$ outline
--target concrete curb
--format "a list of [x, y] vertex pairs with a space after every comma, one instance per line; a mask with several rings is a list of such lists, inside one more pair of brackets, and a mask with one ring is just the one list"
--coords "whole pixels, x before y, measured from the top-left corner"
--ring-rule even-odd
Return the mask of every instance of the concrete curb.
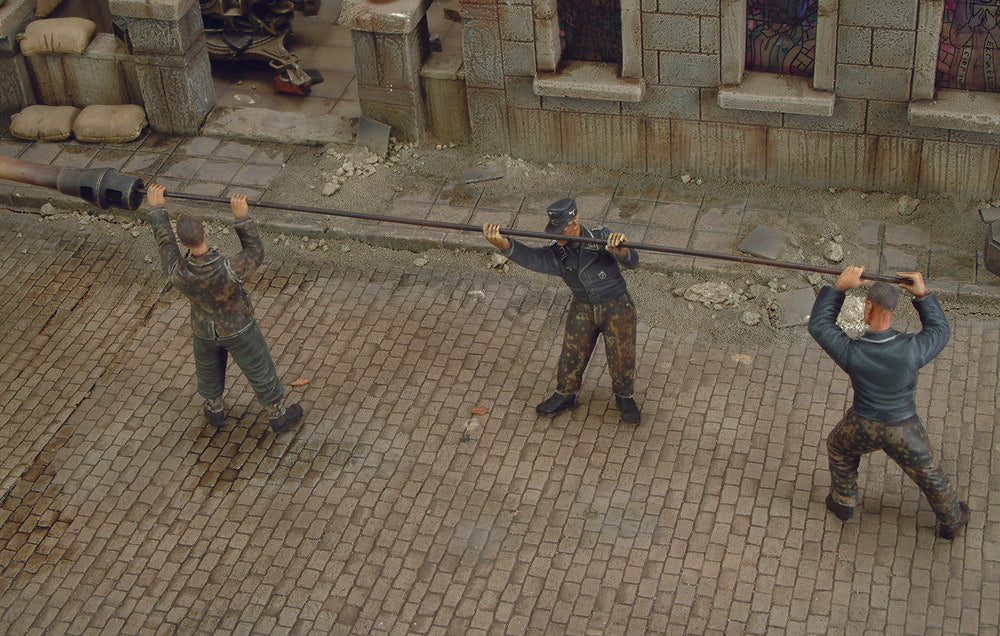
[[[351, 240], [377, 247], [413, 252], [435, 249], [462, 250], [487, 254], [493, 251], [493, 247], [453, 241], [446, 237], [440, 240], [409, 236], [395, 236], [374, 232], [359, 232], [319, 225], [290, 221], [278, 218], [268, 218], [273, 212], [265, 211], [254, 218], [264, 233], [306, 237], [317, 239]], [[102, 209], [78, 198], [32, 186], [24, 186], [24, 190], [13, 190], [0, 194], [0, 207], [7, 207], [19, 212], [40, 214], [41, 208], [47, 203], [60, 212], [86, 212], [92, 215], [109, 214], [126, 218], [132, 221], [146, 221], [145, 213], [117, 208]], [[933, 282], [934, 292], [939, 298], [959, 302], [1000, 303], [1000, 276], [997, 285], [993, 286], [960, 281], [942, 280]], [[701, 269], [696, 266], [690, 269], [671, 269], [639, 263], [641, 269], [663, 273], [675, 273], [718, 276], [718, 269]], [[207, 212], [204, 206], [184, 205], [183, 200], [174, 205], [182, 205], [185, 212], [206, 222], [220, 223], [218, 216]]]

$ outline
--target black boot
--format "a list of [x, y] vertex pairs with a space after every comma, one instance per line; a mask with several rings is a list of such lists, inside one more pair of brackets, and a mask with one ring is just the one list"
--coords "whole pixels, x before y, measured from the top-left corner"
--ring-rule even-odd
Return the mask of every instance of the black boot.
[[970, 512], [966, 503], [960, 501], [960, 506], [961, 514], [959, 520], [952, 524], [939, 524], [938, 529], [938, 536], [951, 541], [956, 535], [959, 530], [968, 524]]
[[640, 410], [635, 401], [632, 397], [622, 397], [616, 395], [616, 405], [619, 410], [622, 421], [627, 423], [638, 424], [641, 418]]
[[833, 499], [832, 494], [828, 494], [826, 501], [826, 508], [842, 521], [847, 521], [852, 518], [854, 511], [853, 507], [840, 504]]
[[269, 407], [271, 411], [269, 422], [271, 428], [275, 434], [279, 434], [287, 430], [293, 425], [300, 421], [303, 415], [303, 410], [299, 404], [295, 403], [286, 407], [280, 402]]
[[571, 408], [575, 406], [575, 394], [566, 395], [556, 392], [535, 408], [538, 415], [554, 415], [559, 412]]
[[222, 428], [225, 418], [225, 413], [222, 406], [222, 398], [214, 400], [206, 400], [203, 406], [203, 412], [206, 418], [207, 423], [216, 429]]

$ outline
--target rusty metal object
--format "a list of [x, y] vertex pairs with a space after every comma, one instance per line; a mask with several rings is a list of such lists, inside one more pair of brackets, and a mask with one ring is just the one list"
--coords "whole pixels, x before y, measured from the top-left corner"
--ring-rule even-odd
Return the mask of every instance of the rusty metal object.
[[141, 204], [145, 193], [142, 180], [119, 172], [110, 168], [89, 169], [85, 170], [66, 167], [59, 167], [25, 161], [8, 157], [0, 157], [0, 178], [57, 190], [64, 194], [78, 197], [102, 208], [116, 207], [129, 210], [137, 210]]
[[[283, 203], [278, 204], [259, 201], [249, 203], [254, 207], [386, 222], [450, 230], [482, 232], [481, 226], [423, 219], [414, 219], [359, 212], [339, 210]], [[721, 260], [827, 274], [839, 276], [843, 270], [768, 259], [640, 243], [626, 242], [622, 246], [640, 250]], [[511, 229], [501, 229], [501, 234], [509, 236], [577, 242], [604, 245], [607, 241], [583, 236], [570, 236]], [[165, 196], [172, 198], [223, 204], [229, 204], [228, 198], [182, 193], [172, 193], [168, 191]], [[861, 277], [868, 280], [897, 284], [914, 282], [909, 278], [864, 272]]]
[[[0, 156], [0, 178], [58, 190], [65, 194], [79, 197], [103, 208], [117, 207], [129, 210], [138, 210], [146, 193], [141, 179], [122, 174], [111, 168], [87, 170], [51, 166]], [[394, 223], [450, 230], [480, 232], [482, 227], [474, 225], [323, 208], [285, 203], [258, 202], [250, 202], [253, 207]], [[625, 242], [622, 246], [640, 250], [729, 261], [834, 275], [839, 275], [842, 270], [768, 259], [639, 243]], [[606, 241], [584, 236], [571, 236], [502, 228], [501, 233], [508, 236], [587, 243], [603, 245]], [[166, 191], [165, 196], [169, 198], [228, 205], [230, 198]], [[861, 278], [898, 284], [912, 282], [909, 278], [879, 275], [865, 272]]]
[[312, 85], [321, 82], [322, 78], [317, 72], [304, 69], [300, 66], [300, 57], [286, 50], [285, 39], [292, 34], [292, 18], [295, 10], [300, 10], [306, 15], [315, 15], [319, 10], [322, 0], [200, 0], [202, 16], [210, 58], [226, 61], [253, 59], [266, 61], [277, 73], [274, 79], [275, 87], [282, 92], [304, 95], [308, 94]]
[[987, 231], [984, 263], [987, 270], [996, 275], [1000, 276], [1000, 221], [994, 221], [988, 227]]

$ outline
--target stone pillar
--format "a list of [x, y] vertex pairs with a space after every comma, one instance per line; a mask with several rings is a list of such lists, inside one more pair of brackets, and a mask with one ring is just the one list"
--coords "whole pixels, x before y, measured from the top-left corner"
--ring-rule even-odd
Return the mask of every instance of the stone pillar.
[[[508, 124], [509, 111], [516, 114], [517, 108], [508, 105], [505, 75], [498, 0], [460, 0], [463, 54], [469, 113], [473, 144], [479, 150], [494, 153], [510, 153], [512, 144]], [[543, 69], [547, 63], [553, 65], [558, 61], [558, 27], [550, 28], [556, 20], [539, 20], [538, 11], [555, 10], [556, 0], [535, 0], [535, 29], [536, 65]], [[524, 110], [533, 115], [539, 114], [536, 102]], [[555, 35], [554, 41], [545, 38]]]
[[110, 9], [115, 18], [115, 29], [124, 37], [129, 53], [133, 55], [139, 87], [151, 128], [159, 132], [191, 135], [196, 134], [215, 103], [215, 96], [211, 73], [211, 68], [198, 0], [110, 0]]
[[395, 135], [401, 139], [418, 140], [428, 131], [428, 116], [421, 88], [420, 68], [429, 51], [429, 41], [426, 12], [431, 0], [343, 0], [339, 23], [351, 30], [359, 98], [362, 115], [391, 126]]
[[28, 105], [34, 104], [36, 101], [24, 57], [19, 54], [15, 36], [24, 30], [26, 24], [34, 18], [34, 0], [9, 0], [0, 7], [0, 112], [7, 113], [17, 112]]

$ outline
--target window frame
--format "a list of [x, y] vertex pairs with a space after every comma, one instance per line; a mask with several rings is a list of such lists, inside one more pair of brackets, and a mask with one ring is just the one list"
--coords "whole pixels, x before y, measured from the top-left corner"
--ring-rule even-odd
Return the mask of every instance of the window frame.
[[916, 126], [988, 133], [1000, 133], [1000, 92], [991, 92], [936, 88], [936, 72], [943, 22], [944, 0], [919, 0], [917, 29], [910, 102], [907, 109], [907, 119], [911, 125]]
[[839, 0], [818, 0], [816, 52], [812, 77], [746, 71], [747, 6], [745, 0], [722, 0], [721, 31], [721, 84], [718, 99], [719, 106], [724, 109], [761, 111], [823, 116], [832, 116], [835, 103], [835, 81], [837, 33], [839, 17]]
[[535, 55], [536, 71], [533, 83], [533, 92], [540, 96], [563, 97], [614, 101], [639, 102], [644, 98], [646, 85], [642, 67], [641, 16], [641, 0], [621, 0], [622, 59], [620, 69], [616, 63], [593, 62], [571, 60], [561, 64], [562, 50], [559, 34], [558, 5], [556, 0], [533, 0], [532, 5], [535, 27]]

